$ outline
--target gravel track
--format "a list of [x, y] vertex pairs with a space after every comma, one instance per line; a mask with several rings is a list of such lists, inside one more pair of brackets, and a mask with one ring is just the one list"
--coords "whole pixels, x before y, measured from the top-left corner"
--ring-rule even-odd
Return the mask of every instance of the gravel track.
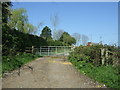
[[[27, 64], [22, 67], [21, 66], [20, 73], [20, 77], [18, 74], [18, 70], [15, 70], [10, 73], [6, 74], [7, 75], [3, 78], [2, 87], [3, 88], [107, 88], [104, 85], [97, 82], [91, 79], [86, 76], [79, 73], [69, 61], [65, 60], [65, 58], [59, 57], [58, 58], [52, 57], [44, 57], [35, 60]], [[33, 70], [30, 68], [28, 67], [32, 67], [33, 69]]]

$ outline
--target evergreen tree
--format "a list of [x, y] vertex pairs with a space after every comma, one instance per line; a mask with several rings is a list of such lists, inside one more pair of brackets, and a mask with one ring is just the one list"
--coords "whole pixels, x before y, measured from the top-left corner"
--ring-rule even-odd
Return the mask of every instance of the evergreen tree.
[[46, 25], [43, 29], [41, 35], [40, 33], [40, 37], [45, 38], [43, 39], [48, 40], [52, 39], [51, 34], [52, 36], [51, 31], [51, 29], [47, 26]]
[[11, 2], [0, 2], [0, 3], [2, 6], [2, 23], [7, 23], [8, 19], [11, 14], [10, 7], [12, 6]]
[[[11, 15], [11, 6], [12, 6], [11, 2], [0, 2], [0, 9], [3, 9], [1, 10], [0, 11], [1, 15], [0, 13], [0, 23], [3, 23], [1, 24], [0, 25], [1, 28], [2, 26], [2, 30], [7, 30], [8, 28], [7, 21], [8, 23], [9, 18]], [[2, 21], [1, 22], [1, 20], [2, 20]]]

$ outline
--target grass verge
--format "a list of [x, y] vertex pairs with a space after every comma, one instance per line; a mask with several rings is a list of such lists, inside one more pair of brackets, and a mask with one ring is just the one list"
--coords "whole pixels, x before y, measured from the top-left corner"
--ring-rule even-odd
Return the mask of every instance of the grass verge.
[[25, 54], [22, 54], [14, 56], [3, 56], [2, 59], [2, 74], [5, 74], [3, 73], [8, 72], [19, 68], [23, 65], [29, 62], [34, 60], [39, 57], [42, 57], [39, 55], [28, 54], [24, 53]]
[[99, 67], [94, 66], [90, 63], [75, 62], [74, 61], [73, 59], [72, 61], [71, 61], [74, 66], [80, 71], [80, 73], [84, 74], [97, 81], [104, 84], [108, 87], [111, 88], [120, 89], [120, 85], [119, 84], [120, 80], [119, 79], [120, 76], [119, 71], [117, 66], [116, 68], [111, 65], [107, 66], [97, 66]]

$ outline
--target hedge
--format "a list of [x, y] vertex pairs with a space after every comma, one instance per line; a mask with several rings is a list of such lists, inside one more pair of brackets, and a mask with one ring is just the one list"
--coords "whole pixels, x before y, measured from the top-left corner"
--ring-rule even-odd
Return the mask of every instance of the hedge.
[[35, 47], [42, 46], [46, 45], [47, 47], [48, 43], [47, 45], [47, 41], [40, 37], [34, 35], [28, 34], [23, 33], [18, 31], [19, 30], [13, 30], [9, 29], [7, 30], [3, 30], [2, 33], [2, 44], [3, 46], [2, 51], [3, 53], [1, 54], [6, 55], [14, 55], [18, 52], [24, 52], [26, 48], [26, 47], [37, 46]]

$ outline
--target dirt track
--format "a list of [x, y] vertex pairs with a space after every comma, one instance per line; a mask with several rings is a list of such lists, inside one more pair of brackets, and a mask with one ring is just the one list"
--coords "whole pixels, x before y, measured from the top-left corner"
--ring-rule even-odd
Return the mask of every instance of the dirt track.
[[4, 78], [3, 79], [3, 85], [2, 83], [3, 88], [99, 88], [106, 87], [98, 83], [93, 80], [92, 80], [84, 75], [82, 75], [74, 68], [70, 62], [66, 61], [62, 58], [54, 58], [48, 57], [44, 57], [42, 58], [36, 59], [36, 60], [29, 63], [27, 65], [32, 67], [33, 69], [33, 70], [27, 67], [28, 66], [23, 66], [20, 71], [21, 71], [20, 76], [18, 74], [18, 70], [13, 71], [13, 72]]

